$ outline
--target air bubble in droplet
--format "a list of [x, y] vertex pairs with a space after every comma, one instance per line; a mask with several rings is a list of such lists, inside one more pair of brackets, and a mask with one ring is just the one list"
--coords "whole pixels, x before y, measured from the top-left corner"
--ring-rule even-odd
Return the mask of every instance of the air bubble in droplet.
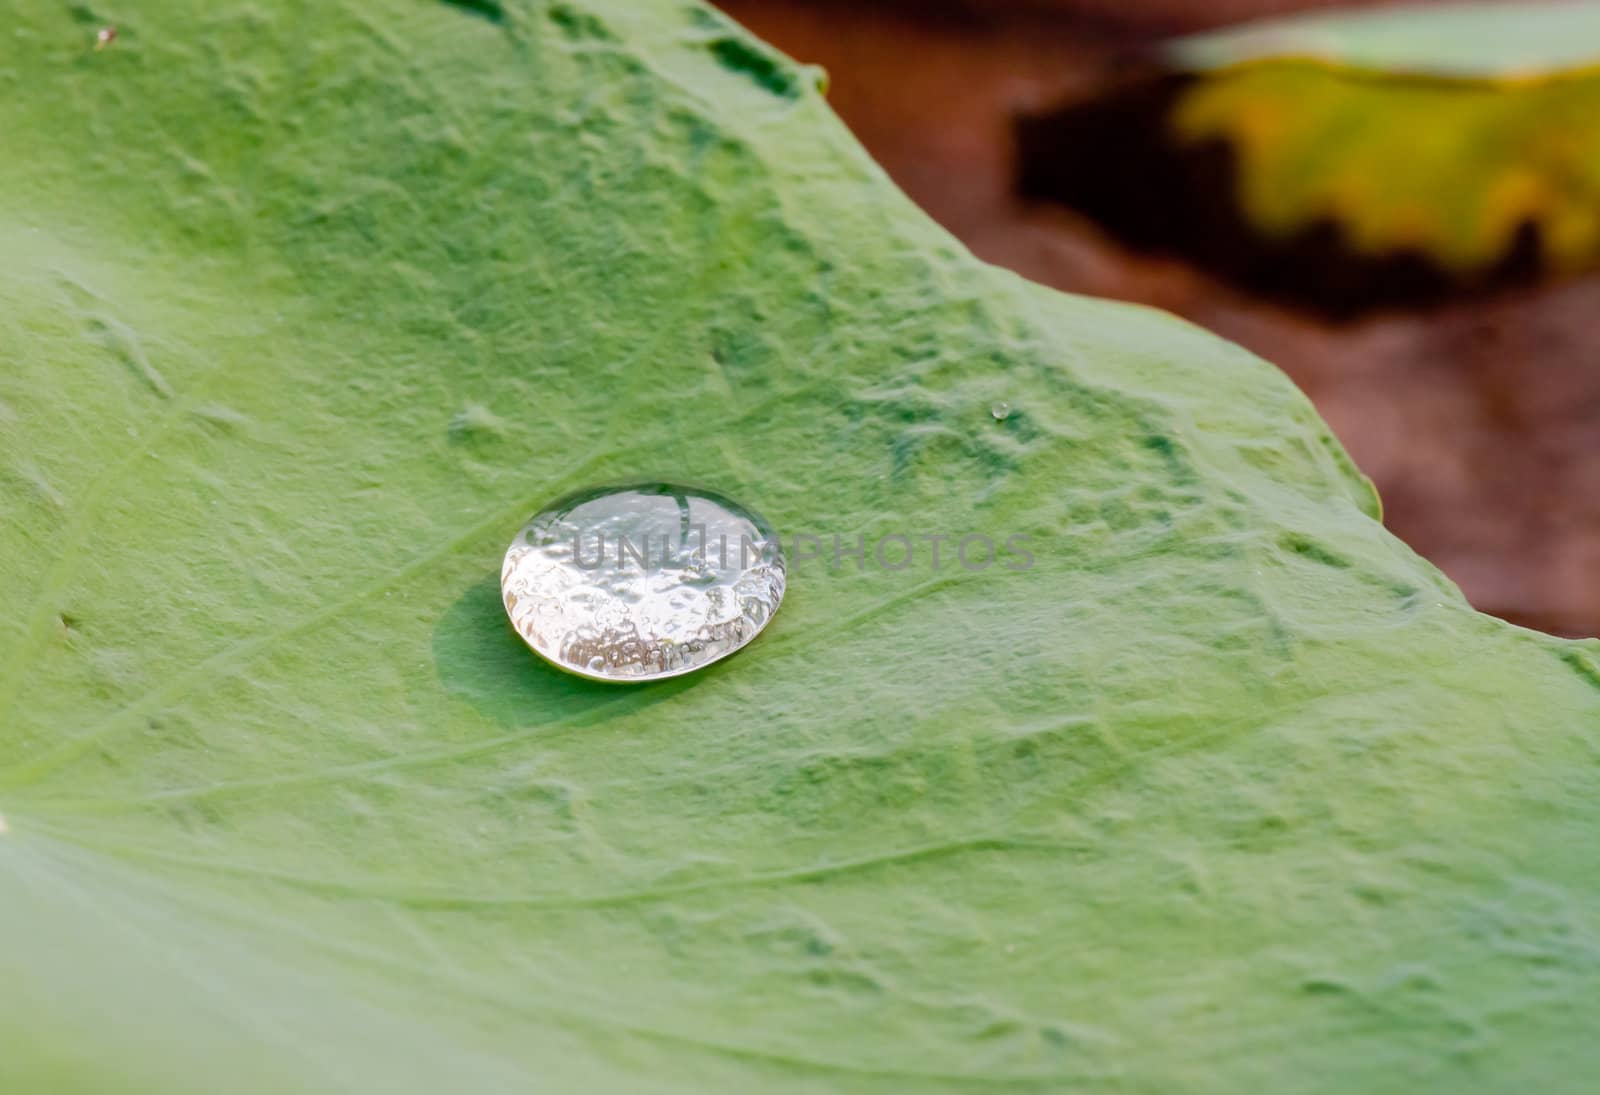
[[681, 675], [720, 659], [745, 646], [762, 630], [785, 595], [786, 571], [777, 536], [761, 518], [731, 500], [713, 492], [661, 483], [590, 489], [567, 496], [542, 510], [517, 534], [505, 556], [502, 574], [503, 603], [515, 629], [535, 652], [563, 670], [598, 680], [632, 682]]
[[1005, 401], [997, 401], [991, 405], [990, 412], [993, 418], [997, 421], [1003, 421], [1007, 419], [1012, 412], [1011, 405]]

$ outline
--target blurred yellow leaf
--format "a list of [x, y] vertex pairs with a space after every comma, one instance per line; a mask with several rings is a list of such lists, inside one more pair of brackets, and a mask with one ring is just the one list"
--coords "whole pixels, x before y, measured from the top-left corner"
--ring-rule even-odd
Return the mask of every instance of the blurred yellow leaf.
[[1442, 5], [1292, 17], [1177, 41], [1167, 51], [1171, 61], [1198, 76], [1179, 94], [1170, 122], [1183, 143], [1223, 141], [1238, 157], [1238, 201], [1247, 220], [1263, 234], [1283, 240], [1323, 220], [1338, 225], [1349, 248], [1367, 257], [1418, 251], [1454, 274], [1473, 275], [1506, 257], [1525, 225], [1536, 233], [1542, 262], [1561, 273], [1591, 265], [1600, 257], [1600, 3]]

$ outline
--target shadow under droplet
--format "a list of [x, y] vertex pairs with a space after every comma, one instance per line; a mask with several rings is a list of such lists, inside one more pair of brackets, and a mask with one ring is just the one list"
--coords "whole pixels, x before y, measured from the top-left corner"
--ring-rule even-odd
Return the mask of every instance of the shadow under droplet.
[[443, 615], [433, 630], [432, 651], [436, 672], [446, 693], [470, 703], [476, 710], [506, 726], [533, 729], [546, 721], [565, 720], [602, 707], [618, 717], [663, 700], [697, 683], [684, 676], [647, 684], [617, 684], [595, 681], [562, 672], [534, 654], [512, 628], [503, 607], [498, 572], [473, 584]]

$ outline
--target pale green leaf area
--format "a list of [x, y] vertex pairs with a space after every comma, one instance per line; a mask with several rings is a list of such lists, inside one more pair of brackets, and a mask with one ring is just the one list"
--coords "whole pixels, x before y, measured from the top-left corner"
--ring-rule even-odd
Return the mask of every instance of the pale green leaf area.
[[1600, 4], [1589, 0], [1468, 0], [1464, 2], [1383, 4], [1347, 10], [1314, 10], [1186, 37], [1169, 45], [1168, 56], [1188, 68], [1209, 69], [1280, 57], [1314, 58], [1353, 68], [1464, 78], [1538, 75], [1600, 63]]
[[[1288, 380], [1245, 352], [1158, 312], [1060, 296], [978, 263], [896, 192], [825, 107], [816, 80], [701, 7], [664, 0], [457, 6], [419, 2], [47, 4], [10, 2], [0, 26], [0, 947], [0, 1092], [96, 1092], [1583, 1091], [1600, 1062], [1600, 651], [1486, 619], [1379, 526], [1374, 495]], [[787, 602], [766, 634], [738, 657], [662, 685], [622, 688], [558, 676], [508, 630], [495, 585], [504, 544], [536, 506], [577, 485], [647, 476], [702, 482], [757, 508], [785, 532], [1031, 535], [1035, 565], [1026, 571], [795, 565]]]

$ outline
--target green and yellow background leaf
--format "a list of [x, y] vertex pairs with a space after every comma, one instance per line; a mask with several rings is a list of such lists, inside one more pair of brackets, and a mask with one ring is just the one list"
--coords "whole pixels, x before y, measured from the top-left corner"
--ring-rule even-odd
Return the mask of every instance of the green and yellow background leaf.
[[1507, 258], [1528, 226], [1537, 233], [1541, 261], [1555, 273], [1593, 267], [1600, 255], [1600, 4], [1559, 2], [1466, 4], [1303, 15], [1177, 41], [1166, 54], [1175, 65], [1199, 74], [1174, 103], [1170, 124], [1182, 142], [1223, 141], [1237, 156], [1239, 205], [1248, 222], [1269, 238], [1286, 239], [1322, 221], [1337, 225], [1351, 250], [1367, 257], [1415, 251], [1458, 276], [1471, 277]]
[[[165, 0], [112, 7], [7, 3], [0, 56], [0, 894], [0, 1089], [8, 1092], [883, 1091], [1584, 1090], [1600, 991], [1600, 644], [1554, 640], [1475, 614], [1442, 576], [1383, 531], [1372, 491], [1289, 381], [1247, 353], [1159, 312], [1055, 295], [975, 261], [896, 192], [821, 102], [817, 80], [705, 8], [672, 0], [481, 4]], [[623, 691], [559, 675], [537, 663], [505, 625], [495, 578], [504, 544], [534, 508], [569, 488], [650, 474], [717, 486], [793, 533], [1030, 535], [1030, 571], [795, 565], [785, 609], [751, 649], [694, 676]]]

